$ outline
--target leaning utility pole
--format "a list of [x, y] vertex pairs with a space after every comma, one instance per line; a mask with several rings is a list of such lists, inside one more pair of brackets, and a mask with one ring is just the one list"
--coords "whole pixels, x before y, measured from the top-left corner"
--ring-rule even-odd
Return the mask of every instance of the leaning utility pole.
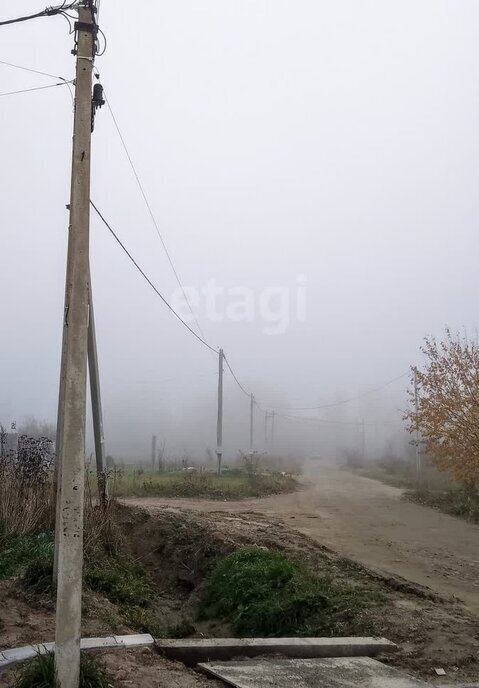
[[253, 453], [253, 449], [254, 429], [254, 405], [255, 401], [254, 396], [253, 394], [250, 394], [250, 452]]
[[219, 349], [219, 366], [218, 389], [218, 402], [217, 425], [217, 448], [216, 450], [218, 462], [218, 474], [221, 475], [222, 465], [222, 459], [223, 449], [222, 445], [223, 441], [223, 382], [224, 364], [223, 366], [224, 354], [223, 349]]
[[100, 385], [96, 335], [91, 279], [90, 275], [89, 284], [89, 316], [88, 339], [88, 363], [93, 422], [97, 474], [98, 496], [100, 507], [103, 511], [107, 506], [108, 502], [108, 490], [105, 466], [105, 448], [103, 424], [103, 418]]
[[83, 515], [84, 493], [86, 401], [89, 310], [89, 235], [90, 213], [90, 169], [92, 106], [92, 75], [96, 38], [96, 25], [92, 0], [80, 0], [78, 8], [79, 20], [76, 26], [76, 73], [71, 194], [61, 372], [58, 438], [60, 443], [57, 449], [61, 461], [58, 471], [59, 516], [56, 533], [58, 544], [58, 573], [56, 615], [55, 664], [59, 688], [79, 688], [83, 549]]

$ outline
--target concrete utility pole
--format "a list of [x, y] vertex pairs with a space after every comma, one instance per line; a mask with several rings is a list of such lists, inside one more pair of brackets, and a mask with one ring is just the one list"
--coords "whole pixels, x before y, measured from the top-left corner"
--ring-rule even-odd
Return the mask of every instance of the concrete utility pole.
[[157, 439], [156, 435], [152, 435], [152, 468], [153, 472], [155, 470], [156, 458], [156, 449]]
[[90, 213], [90, 165], [92, 110], [92, 73], [95, 48], [95, 26], [93, 4], [87, 0], [83, 0], [79, 6], [79, 21], [76, 26], [77, 46], [77, 54], [70, 213], [63, 335], [58, 432], [59, 444], [57, 450], [61, 461], [58, 472], [59, 484], [59, 521], [56, 532], [58, 543], [58, 570], [55, 649], [55, 665], [59, 688], [79, 688], [83, 550], [83, 516], [84, 494], [86, 398], [89, 314], [89, 235]]
[[366, 457], [366, 444], [365, 425], [364, 418], [362, 418], [361, 421], [361, 434], [362, 454], [363, 461]]
[[271, 449], [274, 450], [275, 440], [275, 415], [276, 415], [275, 411], [272, 411], [271, 416]]
[[267, 446], [268, 442], [268, 419], [269, 415], [267, 409], [265, 412], [265, 446]]
[[97, 474], [98, 496], [101, 509], [106, 509], [108, 502], [108, 489], [105, 468], [105, 448], [103, 424], [103, 418], [100, 385], [95, 323], [92, 288], [90, 275], [89, 284], [89, 316], [88, 339], [88, 363], [92, 409]]
[[220, 475], [222, 470], [223, 440], [223, 394], [224, 354], [223, 349], [219, 349], [219, 366], [218, 389], [218, 403], [217, 426], [217, 450], [216, 450], [218, 462], [218, 474]]
[[[420, 430], [416, 429], [415, 436], [415, 448], [416, 470], [416, 478], [418, 483], [420, 482], [422, 470], [422, 466], [420, 450], [420, 440], [419, 431]], [[418, 391], [417, 374], [416, 370], [414, 370], [414, 387], [415, 409], [416, 421], [418, 416], [419, 404]]]
[[254, 396], [252, 393], [250, 396], [250, 451], [252, 454], [253, 450], [254, 428], [254, 405], [255, 401]]

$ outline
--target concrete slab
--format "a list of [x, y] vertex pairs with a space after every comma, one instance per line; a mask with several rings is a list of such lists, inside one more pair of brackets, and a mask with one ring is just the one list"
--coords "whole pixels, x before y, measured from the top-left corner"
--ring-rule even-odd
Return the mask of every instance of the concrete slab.
[[3, 655], [6, 660], [9, 666], [13, 666], [33, 658], [37, 655], [37, 648], [34, 646], [27, 646], [19, 648], [15, 648], [8, 650], [3, 650]]
[[189, 666], [193, 666], [199, 662], [227, 660], [237, 657], [254, 657], [278, 654], [291, 658], [343, 657], [348, 656], [374, 656], [380, 653], [397, 650], [397, 645], [383, 638], [369, 638], [346, 637], [344, 638], [283, 638], [209, 639], [157, 640], [155, 645], [167, 658], [179, 661]]
[[120, 647], [125, 647], [119, 643], [113, 635], [108, 637], [100, 638], [89, 638], [81, 639], [81, 650], [101, 649], [105, 649]]
[[112, 636], [119, 645], [128, 648], [147, 646], [150, 646], [154, 644], [154, 638], [149, 634], [136, 634], [134, 635]]
[[[138, 635], [110, 636], [105, 638], [86, 638], [81, 640], [81, 650], [89, 650], [116, 648], [120, 649], [151, 646], [155, 643], [153, 637], [149, 634], [140, 634]], [[0, 651], [0, 671], [10, 668], [34, 658], [38, 654], [43, 654], [54, 651], [55, 642], [42, 643], [44, 644], [24, 646], [24, 647]]]
[[236, 688], [308, 688], [425, 688], [428, 684], [417, 680], [397, 670], [370, 658], [362, 657], [360, 658], [339, 658], [275, 660], [255, 660], [251, 661], [203, 663], [199, 665], [209, 674]]

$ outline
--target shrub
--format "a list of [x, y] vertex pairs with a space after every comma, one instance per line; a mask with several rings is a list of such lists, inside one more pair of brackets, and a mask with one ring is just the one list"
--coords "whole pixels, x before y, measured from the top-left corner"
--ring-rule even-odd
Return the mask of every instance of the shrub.
[[204, 619], [220, 619], [231, 623], [234, 631], [241, 635], [316, 635], [320, 633], [348, 633], [360, 631], [365, 623], [361, 612], [366, 608], [383, 602], [383, 598], [376, 592], [316, 576], [304, 566], [291, 560], [283, 552], [253, 548], [243, 548], [217, 562], [206, 578], [203, 596], [200, 605], [200, 617]]
[[231, 554], [216, 565], [207, 578], [201, 608], [201, 615], [205, 618], [221, 618], [231, 622], [235, 631], [241, 634], [277, 635], [297, 631], [307, 618], [326, 606], [328, 601], [311, 579], [282, 553], [276, 551], [246, 548]]

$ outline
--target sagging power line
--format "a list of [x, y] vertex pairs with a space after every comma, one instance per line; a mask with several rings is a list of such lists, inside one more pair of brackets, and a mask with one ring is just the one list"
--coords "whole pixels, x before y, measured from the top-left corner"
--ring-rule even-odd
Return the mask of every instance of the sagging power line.
[[[218, 349], [210, 345], [206, 340], [176, 271], [165, 243], [162, 237], [152, 210], [123, 135], [119, 126], [118, 122], [105, 93], [105, 100], [109, 109], [112, 119], [141, 192], [170, 262], [178, 283], [182, 290], [186, 302], [202, 336], [198, 336], [171, 306], [151, 281], [120, 239], [118, 235], [93, 203], [93, 207], [121, 247], [140, 273], [184, 326], [202, 343], [215, 354], [219, 353]], [[355, 396], [335, 402], [313, 406], [294, 407], [290, 406], [280, 406], [272, 404], [263, 406], [255, 397], [254, 404], [257, 408], [269, 413], [273, 412], [279, 417], [289, 417], [297, 420], [310, 420], [305, 417], [293, 416], [276, 412], [281, 411], [306, 411], [326, 409], [344, 405], [378, 392], [408, 375], [408, 373], [403, 373], [377, 387]], [[51, 78], [58, 78], [68, 84], [72, 84], [74, 80], [68, 81], [63, 77], [39, 70], [0, 60], [0, 64]], [[251, 395], [240, 382], [225, 354], [224, 360], [236, 384], [243, 394], [249, 398]], [[309, 419], [315, 422], [333, 422], [328, 420], [315, 419]]]
[[326, 409], [347, 404], [383, 390], [385, 388], [409, 375], [409, 371], [402, 374], [384, 383], [378, 387], [369, 390], [356, 396], [352, 397], [332, 403], [313, 406], [302, 407], [280, 406], [273, 406], [273, 408], [277, 410], [296, 411], [305, 411]]
[[[203, 339], [205, 339], [205, 335], [202, 329], [187, 297], [185, 289], [173, 261], [172, 257], [161, 232], [150, 202], [147, 195], [143, 184], [141, 180], [121, 129], [117, 118], [114, 113], [106, 92], [105, 91], [104, 97], [113, 122], [139, 189], [149, 215], [155, 228], [156, 232], [178, 285], [182, 293], [184, 299], [196, 324], [198, 331]], [[98, 71], [96, 76], [100, 77]]]
[[175, 317], [188, 329], [190, 333], [206, 347], [214, 353], [218, 355], [219, 351], [212, 346], [189, 326], [187, 322], [181, 318], [181, 317], [157, 288], [138, 263], [116, 233], [92, 200], [89, 202], [99, 217], [108, 229], [134, 266]]

